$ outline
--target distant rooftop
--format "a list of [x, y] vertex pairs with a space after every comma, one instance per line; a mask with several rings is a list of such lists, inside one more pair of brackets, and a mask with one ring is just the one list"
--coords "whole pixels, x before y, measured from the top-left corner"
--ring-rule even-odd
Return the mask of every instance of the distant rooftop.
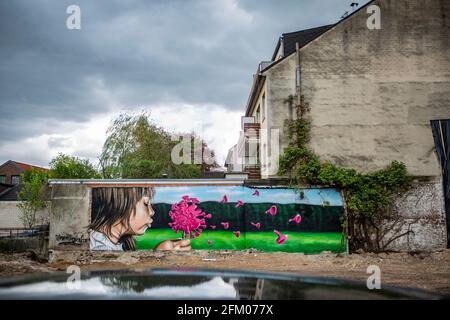
[[21, 169], [25, 171], [27, 170], [36, 169], [47, 171], [49, 170], [46, 168], [25, 163], [12, 160], [9, 160], [4, 163], [0, 165], [0, 167], [1, 167], [7, 164], [11, 163], [15, 165]]
[[295, 52], [296, 50], [296, 43], [299, 43], [300, 48], [307, 44], [334, 26], [334, 24], [327, 25], [303, 30], [287, 33], [283, 33], [278, 42], [272, 57], [272, 61], [275, 61], [277, 59], [276, 55], [279, 49], [282, 44], [282, 56], [285, 57]]

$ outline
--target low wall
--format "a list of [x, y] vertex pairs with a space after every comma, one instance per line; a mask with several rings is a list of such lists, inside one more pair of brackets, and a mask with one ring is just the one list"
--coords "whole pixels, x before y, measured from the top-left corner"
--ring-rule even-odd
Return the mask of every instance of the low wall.
[[0, 238], [0, 252], [12, 253], [16, 253], [20, 252], [31, 251], [30, 250], [43, 255], [46, 255], [48, 250], [47, 247], [48, 241], [45, 236], [41, 235], [36, 236], [26, 237], [16, 237], [10, 238], [6, 237], [4, 238]]
[[412, 231], [406, 235], [393, 241], [388, 249], [398, 251], [426, 251], [444, 249], [447, 247], [446, 219], [445, 210], [445, 206], [443, 194], [443, 186], [442, 181], [436, 180], [432, 181], [426, 181], [416, 182], [413, 188], [395, 201], [394, 206], [394, 212], [404, 219], [401, 228], [395, 233], [400, 234], [408, 231]]
[[[122, 217], [127, 209], [115, 210], [115, 203], [120, 200], [127, 202], [142, 198], [142, 194], [136, 199], [128, 193], [122, 193], [124, 189], [131, 190], [135, 187], [153, 190], [148, 206], [152, 214], [150, 227], [147, 212], [142, 221], [134, 216], [140, 236], [134, 238], [135, 249], [140, 250], [156, 249], [173, 247], [169, 242], [175, 242], [183, 236], [183, 231], [174, 232], [174, 217], [170, 215], [176, 205], [185, 213], [200, 209], [203, 213], [196, 214], [188, 232], [184, 236], [190, 236], [190, 244], [193, 250], [242, 250], [252, 248], [264, 251], [275, 251], [317, 253], [324, 251], [341, 252], [346, 250], [346, 239], [342, 237], [342, 228], [340, 220], [343, 212], [341, 194], [333, 188], [307, 188], [301, 194], [295, 190], [286, 186], [248, 185], [242, 180], [215, 179], [165, 180], [104, 180], [66, 181], [62, 180], [50, 181], [52, 206], [51, 215], [49, 248], [54, 250], [89, 249], [91, 240], [93, 244], [100, 243], [99, 247], [93, 246], [94, 250], [114, 250], [118, 247], [109, 243], [106, 249], [103, 243], [108, 232], [101, 228], [93, 235], [97, 238], [90, 239], [88, 228], [91, 222], [110, 218], [114, 212]], [[132, 208], [138, 208], [135, 202]]]
[[[17, 206], [20, 201], [0, 201], [0, 228], [12, 228], [10, 229], [19, 228], [24, 228], [24, 226], [20, 219], [21, 212]], [[37, 224], [48, 224], [50, 217], [50, 208], [51, 202], [48, 202], [46, 208], [37, 212]]]
[[51, 202], [52, 202], [50, 215], [49, 248], [54, 248], [61, 246], [68, 249], [74, 246], [78, 249], [83, 248], [87, 249], [89, 236], [87, 228], [90, 222], [90, 194], [91, 188], [84, 184], [60, 184], [51, 186]]
[[[200, 197], [200, 201], [207, 200], [207, 207], [214, 211], [219, 199], [205, 199], [205, 194], [209, 192], [222, 196], [223, 192], [229, 192], [229, 204], [222, 206], [227, 213], [222, 217], [214, 213], [211, 224], [215, 224], [215, 229], [225, 232], [220, 221], [227, 219], [237, 219], [230, 223], [229, 233], [240, 231], [242, 235], [225, 239], [230, 247], [220, 247], [219, 242], [210, 240], [202, 234], [203, 244], [197, 245], [199, 240], [195, 238], [196, 248], [209, 249], [246, 249], [253, 244], [260, 245], [263, 240], [259, 243], [246, 236], [247, 232], [257, 231], [253, 227], [257, 221], [261, 222], [261, 231], [270, 232], [274, 229], [280, 229], [285, 235], [294, 232], [326, 231], [328, 208], [330, 195], [320, 188], [305, 189], [304, 199], [294, 199], [287, 190], [285, 195], [281, 193], [271, 198], [271, 202], [275, 203], [287, 195], [291, 199], [293, 211], [287, 214], [294, 216], [295, 210], [302, 213], [303, 220], [299, 225], [287, 223], [280, 220], [282, 214], [280, 209], [276, 218], [271, 216], [252, 204], [257, 199], [248, 190], [264, 190], [268, 185], [256, 185], [240, 182], [234, 182], [235, 189], [226, 191], [233, 183], [228, 180], [228, 186], [220, 185], [220, 181], [215, 181], [216, 185], [209, 183], [210, 189], [197, 193], [192, 185], [182, 181], [177, 184], [165, 186], [148, 182], [117, 182], [106, 180], [84, 182], [76, 181], [67, 185], [63, 180], [51, 183], [52, 192], [51, 203], [49, 248], [58, 250], [89, 249], [89, 234], [87, 228], [91, 221], [92, 211], [98, 204], [92, 203], [92, 191], [99, 188], [133, 186], [158, 186], [152, 207], [157, 212], [147, 238], [136, 241], [138, 249], [153, 249], [156, 242], [171, 234], [176, 235], [168, 227], [170, 205], [180, 199], [183, 194]], [[442, 182], [422, 180], [416, 182], [413, 188], [395, 201], [393, 209], [401, 218], [392, 236], [408, 231], [408, 234], [391, 242], [387, 249], [394, 251], [428, 251], [446, 249], [446, 219], [445, 215]], [[287, 245], [273, 246], [268, 250], [295, 252], [302, 252], [296, 244], [290, 250]], [[303, 242], [306, 238], [291, 236], [285, 244], [293, 245], [293, 241]], [[239, 197], [245, 199], [245, 205], [241, 208], [235, 209], [235, 203]], [[246, 193], [237, 197], [232, 194]], [[341, 205], [335, 202], [331, 207]], [[209, 224], [206, 231], [212, 231]], [[315, 197], [320, 200], [309, 201]], [[262, 203], [268, 207], [271, 203]], [[305, 204], [309, 207], [305, 211]], [[228, 241], [235, 241], [231, 245]], [[314, 252], [302, 251], [310, 254]], [[257, 213], [254, 208], [258, 208]]]

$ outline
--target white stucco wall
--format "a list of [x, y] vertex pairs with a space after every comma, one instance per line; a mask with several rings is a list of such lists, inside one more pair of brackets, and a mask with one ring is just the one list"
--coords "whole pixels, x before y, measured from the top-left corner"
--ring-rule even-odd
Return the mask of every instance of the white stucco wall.
[[[21, 212], [17, 206], [18, 201], [0, 201], [0, 228], [25, 228], [20, 219]], [[37, 214], [37, 224], [44, 224], [48, 223], [49, 219], [50, 206], [50, 202], [48, 202], [47, 207], [43, 210], [39, 211]]]

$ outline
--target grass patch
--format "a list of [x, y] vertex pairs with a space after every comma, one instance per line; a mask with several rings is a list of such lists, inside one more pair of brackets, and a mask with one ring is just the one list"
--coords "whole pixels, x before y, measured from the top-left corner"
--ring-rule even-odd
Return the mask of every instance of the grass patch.
[[[230, 231], [215, 231], [207, 230], [202, 232], [201, 236], [191, 240], [191, 247], [195, 250], [242, 250], [250, 248], [271, 252], [277, 251], [290, 252], [300, 252], [310, 254], [316, 254], [324, 251], [339, 252], [341, 245], [341, 232], [304, 232], [286, 231], [280, 233], [289, 235], [287, 240], [284, 244], [279, 245], [275, 242], [276, 236], [273, 232], [248, 232], [244, 233], [238, 238]], [[170, 229], [150, 229], [143, 235], [136, 238], [136, 246], [138, 250], [154, 249], [158, 243], [165, 240], [181, 238], [181, 234], [178, 235]], [[212, 245], [208, 245], [208, 240], [212, 241]], [[345, 244], [342, 250], [345, 251]]]

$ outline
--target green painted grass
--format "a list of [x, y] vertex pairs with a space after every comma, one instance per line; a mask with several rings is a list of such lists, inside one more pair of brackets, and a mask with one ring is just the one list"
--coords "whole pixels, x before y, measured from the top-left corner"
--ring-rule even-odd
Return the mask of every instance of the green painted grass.
[[[201, 236], [191, 240], [191, 247], [195, 250], [242, 250], [250, 248], [271, 252], [277, 251], [292, 252], [300, 252], [308, 254], [315, 254], [324, 251], [339, 252], [340, 250], [345, 251], [345, 244], [341, 249], [341, 233], [337, 232], [294, 232], [290, 231], [282, 232], [282, 234], [287, 234], [288, 238], [284, 244], [279, 245], [275, 242], [276, 236], [273, 232], [248, 232], [244, 233], [238, 238], [230, 231], [212, 231], [208, 230], [202, 232]], [[150, 229], [143, 235], [136, 238], [136, 246], [138, 250], [154, 249], [158, 243], [165, 240], [181, 238], [177, 234], [170, 229]], [[208, 245], [208, 240], [212, 241], [212, 245]]]

